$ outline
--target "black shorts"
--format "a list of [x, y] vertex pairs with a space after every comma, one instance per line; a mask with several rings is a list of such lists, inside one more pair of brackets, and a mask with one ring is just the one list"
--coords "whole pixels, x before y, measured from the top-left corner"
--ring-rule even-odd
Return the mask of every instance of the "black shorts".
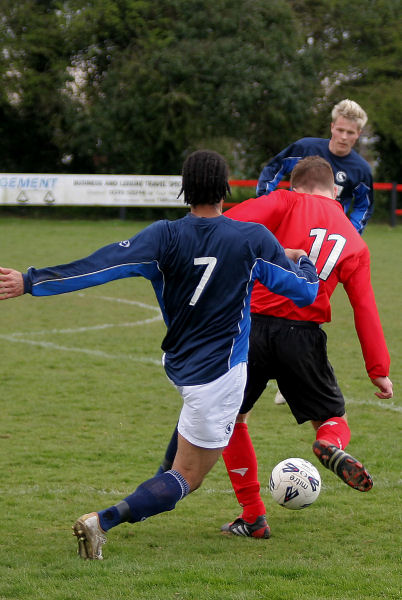
[[324, 421], [331, 417], [345, 415], [345, 403], [332, 367], [327, 358], [327, 335], [316, 322], [296, 321], [252, 313], [251, 318], [250, 346], [249, 351], [247, 381], [243, 402], [239, 412], [243, 414], [249, 411], [264, 391], [269, 380], [276, 379], [280, 391], [285, 398], [297, 422], [302, 423], [309, 420]]

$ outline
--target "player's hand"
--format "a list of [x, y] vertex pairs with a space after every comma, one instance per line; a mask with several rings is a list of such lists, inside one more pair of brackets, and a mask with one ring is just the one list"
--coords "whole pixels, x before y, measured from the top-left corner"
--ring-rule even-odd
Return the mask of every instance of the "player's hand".
[[388, 399], [393, 397], [393, 385], [391, 380], [387, 377], [378, 377], [371, 380], [373, 384], [379, 388], [380, 392], [375, 392], [376, 396], [381, 399]]
[[18, 271], [11, 269], [4, 268], [0, 267], [0, 300], [17, 297], [24, 293], [24, 287], [22, 273]]
[[285, 253], [288, 258], [296, 263], [298, 263], [297, 262], [301, 256], [307, 256], [307, 254], [304, 250], [300, 249], [295, 249], [285, 248]]

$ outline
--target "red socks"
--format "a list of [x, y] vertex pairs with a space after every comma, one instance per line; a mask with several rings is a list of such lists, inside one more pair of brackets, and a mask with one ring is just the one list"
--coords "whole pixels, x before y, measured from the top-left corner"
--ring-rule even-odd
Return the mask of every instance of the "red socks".
[[316, 433], [316, 440], [322, 441], [326, 441], [335, 446], [343, 450], [345, 449], [349, 442], [351, 437], [351, 433], [348, 425], [345, 419], [341, 417], [333, 417], [324, 422], [318, 429]]
[[[236, 423], [233, 434], [228, 445], [224, 450], [222, 455], [234, 490], [239, 503], [243, 508], [242, 518], [249, 523], [254, 523], [258, 516], [266, 514], [265, 506], [260, 495], [260, 484], [258, 480], [258, 463], [246, 423]], [[346, 420], [341, 417], [333, 417], [324, 422], [318, 429], [316, 435], [316, 440], [322, 440], [334, 445], [341, 449], [345, 449], [350, 440], [351, 434]]]
[[248, 432], [248, 427], [246, 423], [236, 423], [232, 436], [228, 445], [224, 450], [222, 455], [234, 490], [239, 503], [243, 508], [242, 518], [249, 523], [254, 523], [258, 516], [265, 515], [266, 511], [265, 506], [260, 496], [260, 484], [258, 480], [258, 469], [257, 460], [250, 436]]

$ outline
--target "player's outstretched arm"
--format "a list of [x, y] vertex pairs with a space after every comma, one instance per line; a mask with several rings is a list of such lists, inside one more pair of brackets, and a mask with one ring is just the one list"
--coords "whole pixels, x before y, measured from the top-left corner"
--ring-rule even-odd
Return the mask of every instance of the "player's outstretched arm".
[[24, 294], [24, 286], [22, 273], [13, 269], [4, 268], [0, 267], [0, 300], [3, 300], [16, 297]]
[[388, 399], [393, 397], [393, 385], [391, 380], [386, 376], [378, 377], [371, 380], [374, 385], [378, 387], [380, 391], [375, 393], [376, 396], [381, 399]]

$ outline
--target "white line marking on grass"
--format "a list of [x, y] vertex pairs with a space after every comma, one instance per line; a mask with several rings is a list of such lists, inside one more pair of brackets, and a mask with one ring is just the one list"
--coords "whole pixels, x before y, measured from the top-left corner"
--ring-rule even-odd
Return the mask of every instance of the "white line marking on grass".
[[394, 404], [394, 402], [387, 403], [387, 402], [379, 400], [357, 400], [345, 398], [345, 405], [351, 404], [352, 405], [371, 406], [378, 407], [383, 409], [387, 409], [391, 411], [398, 412], [402, 412], [402, 407]]
[[[140, 320], [141, 321], [112, 324], [107, 323], [98, 325], [75, 328], [58, 329], [24, 332], [15, 332], [9, 335], [17, 337], [19, 336], [34, 335], [58, 334], [76, 333], [99, 330], [116, 327], [132, 327], [144, 325], [163, 320], [163, 317], [160, 309], [158, 306], [150, 305], [137, 301], [105, 296], [96, 296], [96, 298], [103, 300], [126, 304], [138, 306], [152, 311], [156, 311], [158, 315], [152, 318]], [[80, 292], [79, 296], [83, 297], [86, 295]]]
[[[94, 296], [98, 299], [137, 306], [159, 313], [156, 316], [138, 321], [112, 324], [113, 323], [104, 323], [97, 325], [82, 327], [59, 329], [51, 329], [29, 332], [16, 332], [5, 335], [0, 333], [0, 339], [16, 343], [22, 343], [39, 347], [68, 352], [79, 353], [111, 359], [124, 360], [161, 365], [161, 360], [148, 357], [128, 355], [130, 354], [116, 355], [98, 350], [76, 347], [71, 347], [59, 345], [52, 342], [40, 341], [36, 341], [28, 338], [27, 336], [54, 334], [63, 334], [80, 333], [90, 331], [102, 330], [110, 328], [142, 326], [163, 320], [162, 312], [158, 306], [150, 305], [137, 301], [105, 296]], [[79, 296], [83, 297], [86, 294], [80, 293]]]
[[[328, 473], [328, 479], [322, 482], [322, 489], [329, 491], [337, 490], [340, 486], [345, 486], [333, 473], [324, 469], [324, 476], [326, 477]], [[399, 488], [402, 484], [402, 479], [393, 480], [385, 477], [378, 476], [380, 477], [375, 477], [375, 487], [379, 489], [386, 489]], [[211, 488], [201, 486], [197, 494], [216, 495], [234, 495], [234, 492], [232, 488], [228, 489], [228, 488], [221, 489]], [[261, 486], [260, 494], [264, 495], [271, 496], [268, 486]]]
[[135, 356], [127, 354], [114, 355], [98, 350], [87, 349], [85, 348], [70, 347], [58, 345], [51, 342], [37, 341], [21, 338], [17, 338], [12, 335], [9, 336], [0, 334], [0, 339], [15, 343], [22, 343], [30, 345], [62, 351], [79, 353], [111, 359], [123, 360], [127, 360], [135, 362], [151, 363], [152, 364], [161, 365], [161, 360], [139, 356]]
[[[160, 314], [160, 308], [157, 306], [149, 305], [138, 301], [112, 297], [104, 296], [95, 296], [96, 298], [108, 301], [132, 305], [134, 305], [151, 310], [156, 311]], [[81, 296], [85, 296], [85, 294], [78, 294]]]
[[[104, 496], [117, 497], [127, 496], [132, 490], [132, 486], [122, 489], [99, 489], [92, 486], [80, 486], [78, 490], [72, 482], [71, 486], [59, 487], [49, 487], [37, 484], [30, 486], [16, 485], [12, 487], [8, 486], [0, 489], [0, 496], [20, 496], [24, 495], [37, 496], [45, 494], [65, 495], [75, 493], [79, 494], [86, 493], [96, 494]], [[377, 489], [398, 489], [402, 482], [401, 480], [392, 480], [385, 478], [375, 478], [375, 485]], [[220, 489], [200, 487], [198, 494], [215, 495], [234, 495], [233, 488]], [[321, 488], [331, 492], [343, 485], [334, 475], [333, 483], [325, 485], [323, 484]], [[261, 487], [261, 494], [264, 496], [270, 496], [269, 487]]]
[[16, 332], [8, 335], [15, 337], [30, 335], [62, 334], [79, 333], [89, 331], [100, 330], [117, 327], [131, 327], [144, 325], [163, 320], [162, 314], [157, 316], [139, 321], [122, 323], [110, 324], [106, 323], [98, 325], [74, 328], [64, 329], [51, 329], [38, 331], [20, 332]]

